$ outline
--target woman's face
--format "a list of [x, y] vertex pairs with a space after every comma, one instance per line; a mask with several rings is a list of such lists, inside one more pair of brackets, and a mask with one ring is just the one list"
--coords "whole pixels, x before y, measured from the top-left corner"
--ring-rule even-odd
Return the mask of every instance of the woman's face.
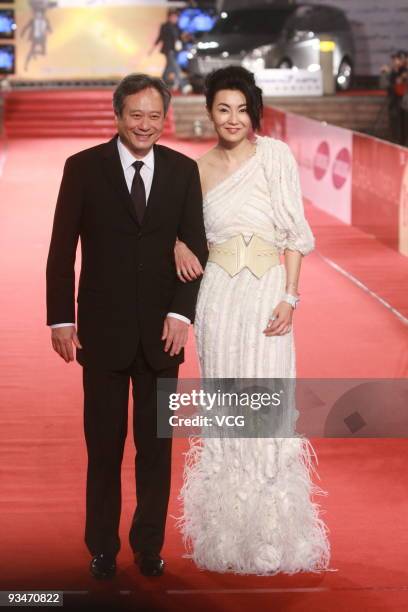
[[238, 90], [226, 90], [219, 90], [215, 95], [212, 107], [209, 112], [210, 119], [213, 123], [217, 134], [220, 139], [231, 145], [238, 144], [248, 136], [252, 129], [251, 120], [247, 110], [247, 104], [244, 94]]

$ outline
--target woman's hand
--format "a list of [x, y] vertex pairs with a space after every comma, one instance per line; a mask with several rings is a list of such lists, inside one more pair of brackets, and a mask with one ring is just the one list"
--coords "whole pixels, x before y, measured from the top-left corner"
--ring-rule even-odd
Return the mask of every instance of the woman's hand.
[[292, 326], [293, 308], [290, 304], [282, 300], [275, 308], [270, 319], [266, 328], [262, 331], [267, 337], [278, 335], [284, 335], [290, 332]]
[[184, 242], [177, 240], [174, 249], [176, 269], [178, 277], [182, 282], [193, 281], [203, 274], [203, 269], [198, 259], [192, 251], [187, 246]]

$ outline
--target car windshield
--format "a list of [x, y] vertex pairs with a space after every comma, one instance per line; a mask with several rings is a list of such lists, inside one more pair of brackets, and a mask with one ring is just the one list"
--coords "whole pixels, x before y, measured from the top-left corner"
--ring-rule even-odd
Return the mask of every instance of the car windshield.
[[219, 17], [211, 33], [222, 34], [280, 34], [288, 17], [293, 13], [294, 7], [289, 7], [284, 9], [279, 9], [239, 10], [226, 13], [226, 18]]

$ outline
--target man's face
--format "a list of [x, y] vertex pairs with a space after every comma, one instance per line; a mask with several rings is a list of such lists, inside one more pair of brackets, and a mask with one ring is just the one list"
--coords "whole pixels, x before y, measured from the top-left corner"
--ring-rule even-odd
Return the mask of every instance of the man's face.
[[160, 137], [163, 130], [165, 118], [163, 101], [159, 92], [154, 88], [149, 87], [137, 93], [126, 96], [121, 116], [116, 116], [116, 122], [117, 128], [120, 138], [123, 143], [135, 157], [141, 158], [145, 156]]

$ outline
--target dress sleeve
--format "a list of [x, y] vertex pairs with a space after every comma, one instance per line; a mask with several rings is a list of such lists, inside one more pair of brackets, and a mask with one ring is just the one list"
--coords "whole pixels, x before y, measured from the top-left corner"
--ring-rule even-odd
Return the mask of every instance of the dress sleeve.
[[275, 158], [278, 164], [277, 173], [279, 180], [280, 193], [276, 200], [276, 213], [275, 217], [276, 229], [276, 240], [278, 248], [283, 250], [287, 249], [300, 251], [305, 256], [315, 248], [315, 239], [308, 222], [305, 217], [297, 163], [289, 147], [284, 142], [279, 142], [279, 153]]

